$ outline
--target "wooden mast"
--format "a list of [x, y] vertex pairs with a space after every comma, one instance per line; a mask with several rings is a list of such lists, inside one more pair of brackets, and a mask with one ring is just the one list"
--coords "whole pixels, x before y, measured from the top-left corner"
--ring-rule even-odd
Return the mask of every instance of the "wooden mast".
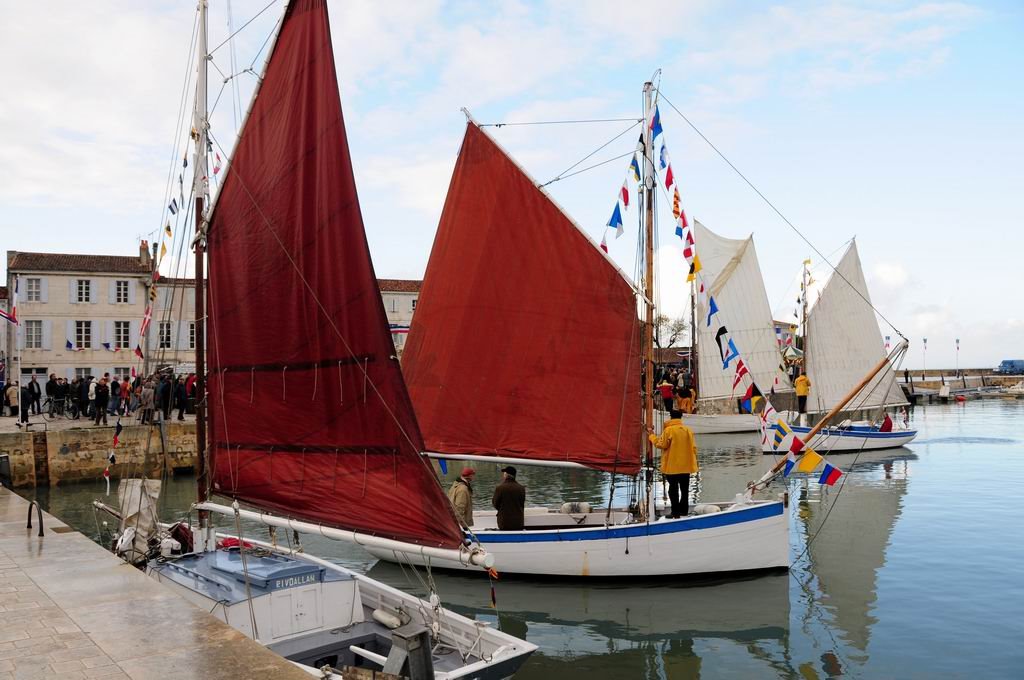
[[[652, 152], [652, 133], [650, 124], [652, 113], [653, 83], [649, 81], [644, 84], [644, 117], [643, 130], [645, 167], [644, 172], [645, 211], [644, 220], [645, 272], [644, 278], [645, 318], [643, 341], [643, 366], [644, 382], [643, 421], [646, 428], [653, 428], [654, 328], [654, 251], [653, 247], [654, 231], [655, 170]], [[646, 469], [647, 497], [650, 502], [653, 485], [653, 445], [645, 439], [643, 465]], [[647, 513], [649, 509], [645, 503], [643, 513]]]
[[[204, 198], [207, 185], [207, 149], [208, 127], [207, 96], [207, 0], [199, 0], [199, 27], [196, 96], [194, 114], [195, 146], [194, 166], [195, 217], [196, 233], [194, 242], [195, 262], [195, 352], [196, 380], [194, 384], [194, 399], [196, 414], [197, 497], [199, 504], [208, 500], [209, 474], [206, 457], [205, 332], [205, 280], [204, 263], [206, 240], [206, 223], [204, 211]], [[200, 529], [204, 529], [208, 523], [208, 512], [201, 510], [199, 514]]]

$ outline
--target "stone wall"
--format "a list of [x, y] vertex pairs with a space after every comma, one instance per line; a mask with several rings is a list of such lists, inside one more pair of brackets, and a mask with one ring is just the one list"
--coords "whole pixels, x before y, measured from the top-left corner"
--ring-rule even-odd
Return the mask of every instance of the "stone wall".
[[12, 483], [14, 487], [31, 487], [36, 484], [33, 439], [32, 433], [18, 433], [0, 433], [0, 454], [5, 454], [9, 456], [11, 469]]
[[[36, 485], [56, 485], [70, 482], [101, 479], [112, 447], [114, 430], [114, 426], [98, 428], [78, 428], [29, 433], [0, 433], [0, 453], [10, 455], [14, 487], [30, 487]], [[195, 463], [195, 423], [175, 423], [166, 424], [166, 456], [159, 428], [144, 426], [124, 427], [115, 450], [116, 464], [110, 470], [113, 479], [142, 474], [151, 477], [159, 477], [165, 470], [169, 475], [176, 471], [193, 471]], [[45, 437], [46, 469], [36, 465], [33, 453], [33, 437]], [[42, 478], [37, 479], [37, 468]]]

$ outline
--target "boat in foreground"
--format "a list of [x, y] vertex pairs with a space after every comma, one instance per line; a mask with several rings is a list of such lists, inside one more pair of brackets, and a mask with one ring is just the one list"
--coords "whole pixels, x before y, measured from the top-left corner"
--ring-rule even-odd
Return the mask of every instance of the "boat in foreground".
[[[890, 431], [881, 431], [878, 427], [868, 423], [861, 423], [844, 426], [829, 427], [819, 430], [807, 444], [815, 450], [831, 453], [842, 453], [866, 450], [880, 450], [901, 447], [911, 442], [917, 435], [917, 430], [905, 429], [894, 429]], [[803, 439], [811, 431], [811, 427], [791, 425], [792, 431]], [[765, 453], [775, 453], [770, 444], [764, 444], [763, 448]]]

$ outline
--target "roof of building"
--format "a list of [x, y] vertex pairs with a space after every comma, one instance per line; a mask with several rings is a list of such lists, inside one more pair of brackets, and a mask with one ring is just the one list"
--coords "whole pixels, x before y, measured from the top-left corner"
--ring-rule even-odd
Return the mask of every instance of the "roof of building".
[[142, 262], [138, 255], [128, 256], [93, 255], [7, 251], [8, 271], [74, 272], [149, 274], [151, 270], [150, 265]]
[[383, 292], [392, 292], [415, 293], [420, 292], [422, 285], [422, 280], [390, 279], [378, 279], [378, 283], [379, 289]]

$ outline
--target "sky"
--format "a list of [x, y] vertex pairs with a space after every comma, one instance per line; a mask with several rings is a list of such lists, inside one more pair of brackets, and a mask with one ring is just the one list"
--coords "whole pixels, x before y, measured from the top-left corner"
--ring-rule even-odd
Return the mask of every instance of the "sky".
[[[422, 278], [465, 125], [464, 106], [482, 123], [641, 117], [643, 83], [657, 73], [665, 135], [687, 213], [721, 235], [740, 239], [753, 233], [771, 307], [779, 319], [792, 314], [801, 262], [810, 256], [819, 281], [827, 278], [829, 267], [665, 102], [673, 103], [833, 265], [855, 236], [875, 307], [911, 341], [906, 367], [992, 367], [1004, 358], [1024, 358], [1024, 235], [1024, 4], [1017, 2], [633, 2], [420, 2], [329, 2], [336, 62], [358, 190], [375, 267], [380, 277]], [[0, 102], [0, 249], [133, 255], [139, 240], [159, 233], [185, 148], [178, 110], [192, 103], [194, 2], [96, 2], [11, 3], [0, 26], [0, 78], [8, 94]], [[210, 1], [211, 131], [223, 157], [234, 141], [282, 4], [259, 0]], [[488, 130], [539, 183], [549, 181], [630, 126], [621, 122], [493, 127]], [[552, 183], [547, 190], [595, 241], [600, 241], [628, 163], [622, 159]], [[666, 211], [658, 222], [659, 301], [664, 312], [679, 316], [688, 308], [683, 256]], [[627, 274], [635, 271], [637, 215], [632, 209], [622, 239], [608, 235], [610, 254]], [[594, 155], [581, 168], [630, 152], [638, 133], [631, 130]], [[174, 274], [179, 241], [164, 267]], [[882, 335], [897, 335], [882, 319]]]

